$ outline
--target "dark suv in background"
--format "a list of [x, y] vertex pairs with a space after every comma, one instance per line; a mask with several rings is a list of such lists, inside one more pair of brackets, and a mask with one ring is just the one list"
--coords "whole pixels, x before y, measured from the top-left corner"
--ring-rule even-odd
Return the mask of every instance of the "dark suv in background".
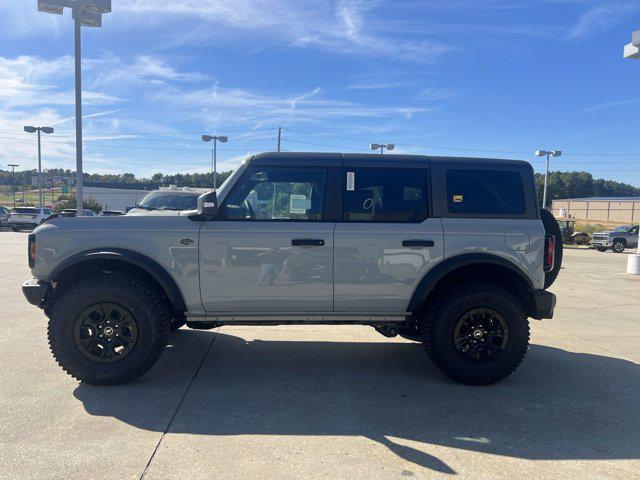
[[602, 232], [597, 232], [592, 235], [592, 247], [601, 252], [603, 252], [610, 249], [617, 253], [621, 253], [627, 248], [634, 248], [638, 246], [638, 239], [639, 225], [628, 225], [626, 226], [619, 226], [610, 231]]

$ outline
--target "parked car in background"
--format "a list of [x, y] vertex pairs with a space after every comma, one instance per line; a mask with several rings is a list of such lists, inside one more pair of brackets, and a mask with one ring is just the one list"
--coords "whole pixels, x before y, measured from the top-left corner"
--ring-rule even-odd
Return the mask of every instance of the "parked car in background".
[[54, 212], [51, 209], [34, 207], [16, 207], [9, 213], [9, 222], [13, 231], [18, 231], [22, 229], [31, 229], [37, 227]]
[[10, 210], [3, 206], [0, 206], [0, 228], [2, 227], [6, 227], [10, 226], [9, 221], [9, 216]]
[[135, 207], [127, 212], [127, 215], [179, 215], [181, 211], [188, 211], [197, 209], [197, 199], [204, 192], [190, 189], [170, 189], [166, 190], [160, 190], [151, 192], [144, 197]]
[[[77, 209], [64, 209], [59, 215], [59, 216], [66, 217], [75, 217], [77, 214]], [[99, 215], [94, 212], [94, 211], [88, 209], [84, 209], [82, 214], [86, 217], [94, 217]]]
[[103, 210], [97, 215], [100, 216], [121, 216], [125, 214], [124, 212], [116, 210]]
[[557, 219], [562, 235], [563, 244], [588, 245], [590, 241], [589, 235], [585, 232], [575, 231], [575, 225], [576, 221], [573, 219], [564, 219], [561, 218]]
[[603, 232], [597, 232], [593, 234], [591, 243], [594, 248], [601, 252], [603, 252], [610, 249], [617, 253], [621, 253], [627, 248], [633, 248], [638, 246], [638, 238], [639, 226], [637, 225], [618, 226], [611, 231]]

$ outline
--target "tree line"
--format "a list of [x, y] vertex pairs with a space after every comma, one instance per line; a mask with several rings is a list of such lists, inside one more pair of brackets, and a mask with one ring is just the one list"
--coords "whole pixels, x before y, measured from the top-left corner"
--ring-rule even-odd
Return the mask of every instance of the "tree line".
[[[548, 184], [548, 199], [579, 198], [597, 196], [640, 196], [640, 188], [626, 183], [603, 179], [595, 179], [589, 172], [561, 172], [557, 171], [549, 173]], [[85, 182], [129, 183], [134, 184], [141, 183], [152, 184], [156, 186], [166, 186], [175, 185], [179, 187], [207, 188], [213, 185], [213, 173], [180, 173], [171, 175], [157, 173], [148, 178], [138, 178], [133, 173], [113, 174], [91, 174], [85, 173], [83, 177]], [[23, 186], [31, 187], [32, 178], [37, 174], [36, 170], [13, 172], [0, 169], [0, 186], [19, 188]], [[47, 171], [46, 177], [70, 177], [75, 178], [75, 172], [70, 170], [54, 169]], [[536, 173], [535, 176], [540, 202], [542, 198], [544, 175]], [[218, 172], [217, 184], [221, 185], [233, 171]]]

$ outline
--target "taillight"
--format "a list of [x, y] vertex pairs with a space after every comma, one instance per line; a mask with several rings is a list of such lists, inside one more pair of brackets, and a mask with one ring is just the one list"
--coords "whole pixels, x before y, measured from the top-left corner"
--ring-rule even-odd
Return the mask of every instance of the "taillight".
[[36, 238], [35, 234], [30, 234], [28, 238], [28, 263], [30, 268], [34, 268], [35, 264], [36, 254]]
[[556, 240], [555, 236], [551, 235], [545, 235], [545, 241], [544, 264], [544, 271], [547, 272], [553, 270], [555, 263], [555, 250]]

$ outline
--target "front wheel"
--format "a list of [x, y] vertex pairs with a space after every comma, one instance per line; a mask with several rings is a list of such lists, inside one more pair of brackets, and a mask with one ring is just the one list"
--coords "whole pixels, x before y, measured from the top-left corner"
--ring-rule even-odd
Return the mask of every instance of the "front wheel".
[[170, 330], [170, 318], [168, 310], [162, 299], [155, 290], [139, 279], [119, 274], [103, 274], [80, 281], [66, 290], [56, 302], [52, 310], [48, 327], [49, 344], [55, 360], [69, 375], [83, 382], [95, 385], [114, 385], [128, 382], [142, 375], [154, 365], [166, 346]]
[[623, 241], [617, 240], [615, 240], [613, 245], [612, 248], [613, 251], [617, 253], [623, 253], [626, 247], [625, 243]]
[[449, 377], [461, 383], [472, 385], [485, 385], [497, 382], [507, 377], [519, 366], [527, 351], [529, 339], [529, 327], [527, 318], [521, 303], [508, 291], [500, 285], [487, 282], [476, 282], [463, 285], [441, 296], [434, 306], [430, 309], [421, 323], [421, 328], [423, 344], [428, 355], [435, 365]]
[[596, 247], [596, 250], [599, 252], [606, 252], [607, 250], [607, 248], [605, 247]]

